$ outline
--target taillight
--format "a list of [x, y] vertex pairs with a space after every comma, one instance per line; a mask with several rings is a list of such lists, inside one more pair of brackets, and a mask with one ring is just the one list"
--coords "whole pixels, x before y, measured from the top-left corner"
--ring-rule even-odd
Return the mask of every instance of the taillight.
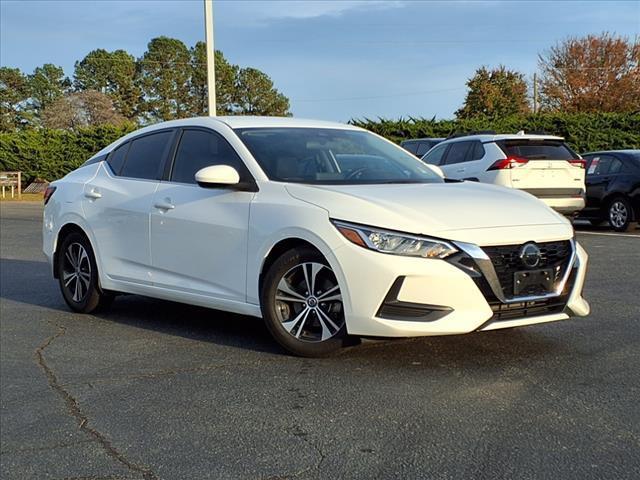
[[57, 188], [54, 186], [48, 186], [45, 191], [43, 195], [44, 203], [44, 205], [46, 205]]
[[586, 168], [586, 161], [583, 159], [570, 159], [572, 160], [568, 160], [568, 161], [572, 166], [584, 169]]
[[524, 158], [518, 157], [513, 157], [513, 156], [505, 159], [499, 160], [493, 163], [486, 171], [496, 170], [509, 169], [521, 166], [528, 163], [529, 160]]

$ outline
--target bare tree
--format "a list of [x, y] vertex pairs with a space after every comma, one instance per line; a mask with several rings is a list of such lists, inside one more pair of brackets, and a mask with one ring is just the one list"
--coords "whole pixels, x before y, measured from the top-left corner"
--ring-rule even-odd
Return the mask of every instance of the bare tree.
[[112, 100], [106, 95], [100, 92], [93, 90], [85, 90], [87, 91], [78, 92], [67, 95], [56, 100], [43, 111], [43, 120], [44, 124], [47, 128], [60, 129], [76, 129], [80, 127], [109, 124], [118, 125], [126, 122], [126, 118], [116, 111]]
[[605, 33], [578, 38], [570, 38], [558, 44], [539, 56], [539, 65], [542, 72], [541, 85], [541, 104], [544, 109], [571, 112], [631, 112], [640, 110], [640, 42], [638, 36], [632, 41], [626, 38]]

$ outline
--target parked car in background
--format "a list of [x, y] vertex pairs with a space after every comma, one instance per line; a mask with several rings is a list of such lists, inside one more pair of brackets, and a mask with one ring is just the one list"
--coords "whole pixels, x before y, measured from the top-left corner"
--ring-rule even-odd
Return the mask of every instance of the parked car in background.
[[431, 149], [422, 159], [426, 163], [439, 166], [447, 178], [476, 181], [520, 189], [534, 195], [556, 211], [568, 216], [576, 215], [585, 206], [585, 161], [567, 145], [562, 137], [519, 133], [504, 135], [492, 134], [462, 135], [449, 138]]
[[449, 182], [418, 159], [390, 141], [355, 126], [290, 118], [232, 116], [193, 118], [156, 124], [131, 133], [108, 146], [79, 168], [51, 184], [46, 192], [43, 222], [43, 249], [66, 302], [73, 311], [88, 313], [107, 305], [117, 292], [140, 294], [264, 318], [273, 337], [290, 352], [307, 356], [323, 355], [351, 342], [350, 336], [401, 337], [467, 333], [561, 320], [590, 313], [582, 294], [588, 256], [576, 240], [569, 221], [523, 192], [468, 182]]
[[617, 231], [625, 231], [630, 229], [634, 224], [640, 220], [640, 150], [619, 150], [611, 151], [592, 152], [582, 155], [587, 162], [586, 179], [586, 208], [580, 212], [579, 218], [586, 219], [595, 224], [607, 221], [612, 228]]
[[406, 150], [420, 158], [436, 145], [444, 140], [444, 138], [422, 138], [418, 139], [414, 139], [406, 140], [402, 141], [400, 145]]

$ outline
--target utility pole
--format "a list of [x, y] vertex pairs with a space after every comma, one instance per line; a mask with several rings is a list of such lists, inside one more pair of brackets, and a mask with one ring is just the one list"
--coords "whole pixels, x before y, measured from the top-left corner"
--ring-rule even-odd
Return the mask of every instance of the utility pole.
[[216, 102], [215, 79], [215, 59], [214, 36], [213, 7], [212, 0], [204, 0], [205, 18], [205, 32], [207, 59], [208, 112], [208, 116], [216, 116]]
[[534, 73], [533, 78], [533, 108], [534, 114], [538, 113], [538, 92], [537, 77], [537, 73]]

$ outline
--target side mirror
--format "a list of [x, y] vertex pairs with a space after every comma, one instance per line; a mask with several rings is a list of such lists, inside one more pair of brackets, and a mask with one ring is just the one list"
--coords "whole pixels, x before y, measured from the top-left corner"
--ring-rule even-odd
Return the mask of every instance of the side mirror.
[[195, 179], [199, 186], [206, 188], [212, 188], [228, 186], [234, 186], [240, 184], [240, 177], [236, 169], [227, 165], [214, 165], [203, 168], [196, 172]]
[[435, 173], [442, 178], [446, 177], [442, 169], [438, 166], [430, 164], [425, 163], [426, 166]]

